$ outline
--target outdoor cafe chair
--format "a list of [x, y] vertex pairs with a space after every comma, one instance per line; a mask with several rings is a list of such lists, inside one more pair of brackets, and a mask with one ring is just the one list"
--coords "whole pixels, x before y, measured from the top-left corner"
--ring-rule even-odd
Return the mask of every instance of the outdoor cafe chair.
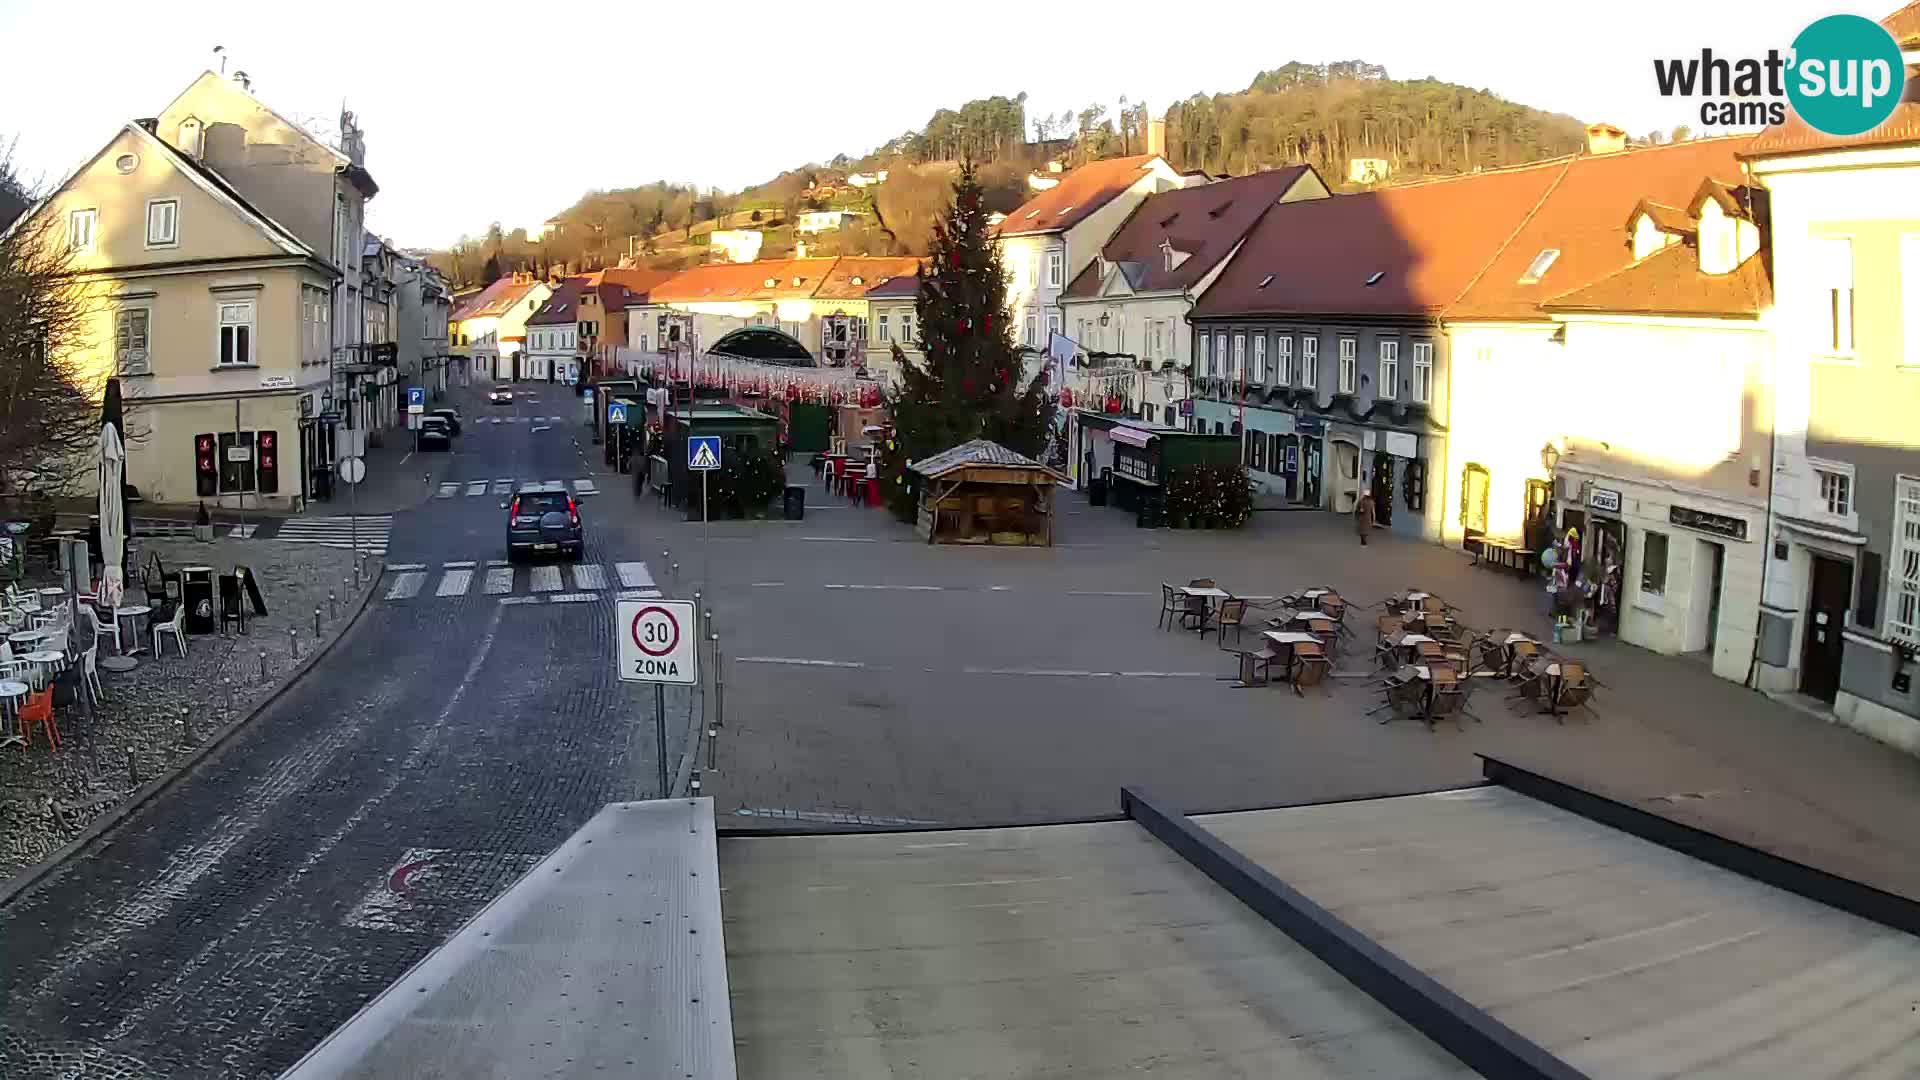
[[151, 632], [153, 657], [157, 660], [163, 655], [161, 647], [163, 641], [170, 637], [174, 641], [182, 658], [186, 655], [187, 649], [183, 631], [185, 603], [176, 604], [172, 619], [154, 625]]
[[1216, 642], [1224, 649], [1226, 631], [1231, 627], [1236, 644], [1240, 639], [1248, 605], [1245, 599], [1233, 598], [1222, 601], [1215, 616], [1215, 628], [1219, 636]]
[[1460, 718], [1464, 715], [1471, 715], [1468, 704], [1471, 682], [1446, 666], [1431, 668], [1433, 683], [1428, 710], [1429, 724], [1433, 724], [1443, 717], [1452, 717], [1457, 727], [1461, 727]]
[[1389, 713], [1379, 723], [1384, 724], [1393, 720], [1423, 717], [1426, 710], [1428, 683], [1409, 666], [1403, 666], [1386, 679], [1381, 688], [1384, 695], [1383, 704], [1369, 711], [1368, 715], [1381, 712]]
[[33, 665], [29, 662], [15, 656], [9, 643], [0, 640], [0, 680], [26, 682]]
[[1232, 650], [1239, 661], [1239, 686], [1269, 685], [1271, 681], [1271, 665], [1279, 657], [1279, 653], [1270, 645], [1257, 650], [1236, 649]]
[[1331, 673], [1332, 665], [1321, 643], [1301, 642], [1292, 646], [1292, 658], [1290, 666], [1290, 681], [1297, 694], [1304, 696], [1301, 687], [1306, 686], [1323, 685], [1326, 676]]
[[1169, 583], [1161, 583], [1162, 604], [1156, 624], [1157, 628], [1172, 629], [1176, 620], [1180, 618], [1182, 609], [1181, 597], [1176, 587]]
[[113, 639], [116, 652], [124, 652], [124, 647], [121, 637], [121, 629], [117, 618], [103, 623], [101, 618], [93, 606], [89, 605], [82, 608], [96, 642], [104, 636]]
[[1591, 700], [1594, 682], [1582, 662], [1562, 660], [1559, 679], [1549, 706], [1556, 719], [1564, 722], [1564, 716], [1579, 708], [1585, 708], [1592, 714]]
[[97, 705], [104, 696], [104, 689], [98, 674], [97, 661], [98, 645], [97, 640], [80, 655], [82, 683], [86, 690], [91, 704]]
[[53, 705], [53, 689], [50, 686], [28, 693], [25, 703], [19, 709], [16, 719], [23, 753], [27, 750], [31, 743], [33, 729], [36, 725], [42, 728], [51, 749], [58, 751], [60, 744], [60, 738]]

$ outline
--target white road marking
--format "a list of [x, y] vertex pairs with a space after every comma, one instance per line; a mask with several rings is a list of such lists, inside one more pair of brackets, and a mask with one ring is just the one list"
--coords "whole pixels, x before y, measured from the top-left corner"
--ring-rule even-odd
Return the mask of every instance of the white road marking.
[[852, 537], [807, 536], [799, 538], [803, 541], [816, 542], [847, 542], [870, 543], [878, 542], [876, 538]]
[[931, 585], [862, 584], [848, 584], [840, 585], [828, 584], [824, 588], [875, 591], [944, 591], [946, 587]]
[[547, 425], [535, 425], [530, 428], [531, 433], [536, 433], [551, 430], [551, 427]]
[[502, 605], [517, 605], [534, 604], [540, 602], [540, 598], [532, 596], [508, 596], [500, 598], [499, 603]]
[[444, 572], [436, 591], [436, 597], [464, 596], [470, 586], [473, 574], [472, 569], [455, 569]]
[[554, 565], [543, 565], [532, 568], [531, 577], [531, 589], [535, 592], [552, 592], [559, 591], [562, 587], [560, 571], [559, 567]]
[[861, 662], [782, 657], [735, 657], [736, 663], [746, 663], [843, 668], [865, 668], [865, 664]]
[[400, 574], [387, 593], [385, 599], [390, 600], [411, 598], [419, 592], [426, 578], [426, 574], [421, 572], [406, 572]]
[[595, 482], [588, 478], [583, 478], [574, 481], [574, 489], [579, 496], [597, 495], [599, 491]]
[[512, 592], [514, 577], [513, 570], [509, 567], [488, 568], [483, 584], [483, 592], [488, 595], [502, 595]]
[[638, 589], [648, 588], [656, 584], [644, 562], [621, 562], [614, 565], [623, 588]]
[[581, 603], [592, 602], [598, 598], [597, 594], [588, 592], [576, 592], [554, 594], [548, 598], [551, 603]]
[[627, 600], [634, 599], [653, 599], [662, 597], [661, 591], [657, 589], [641, 589], [637, 590], [625, 590], [617, 593], [617, 599]]
[[419, 563], [399, 563], [386, 566], [386, 570], [390, 572], [411, 571], [421, 570], [425, 568], [425, 564]]
[[490, 558], [487, 562], [488, 567], [506, 567], [512, 565], [510, 560], [502, 558]]
[[773, 587], [782, 587], [787, 583], [779, 581], [752, 582], [750, 587], [760, 588]]
[[439, 486], [435, 497], [441, 499], [452, 498], [459, 490], [459, 484], [454, 482], [443, 482]]
[[936, 888], [983, 887], [1072, 880], [1067, 876], [1050, 876], [1009, 879], [987, 879], [972, 881], [940, 883], [926, 883], [926, 887]]
[[1003, 592], [1004, 591], [1011, 591], [1013, 587], [1002, 585], [994, 585], [996, 586], [991, 586], [989, 591]]
[[463, 561], [449, 561], [442, 564], [442, 569], [456, 569], [463, 568], [470, 569], [476, 566], [475, 561], [469, 560]]
[[972, 667], [963, 667], [962, 674], [981, 674], [1056, 677], [1115, 677], [1117, 672], [1103, 672], [1063, 669], [1007, 669], [1003, 668], [991, 669]]
[[497, 495], [503, 495], [511, 493], [513, 482], [511, 478], [496, 478], [493, 482], [493, 492]]
[[467, 482], [465, 493], [468, 497], [478, 496], [486, 494], [488, 487], [488, 482], [485, 480], [475, 480]]
[[938, 843], [921, 843], [904, 845], [904, 850], [911, 850], [968, 847], [968, 842], [940, 842]]
[[1152, 592], [1142, 591], [1113, 591], [1091, 590], [1069, 590], [1065, 595], [1074, 596], [1122, 597], [1136, 598], [1153, 596]]
[[572, 567], [576, 590], [599, 590], [607, 587], [603, 566], [595, 563], [580, 563]]

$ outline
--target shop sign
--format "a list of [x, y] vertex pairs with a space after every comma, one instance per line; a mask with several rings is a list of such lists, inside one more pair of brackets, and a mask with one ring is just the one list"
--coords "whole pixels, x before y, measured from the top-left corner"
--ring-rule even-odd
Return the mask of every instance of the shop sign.
[[1300, 434], [1315, 435], [1323, 435], [1326, 431], [1326, 418], [1317, 416], [1297, 416], [1294, 421], [1295, 431]]
[[1120, 453], [1117, 447], [1114, 462], [1115, 471], [1121, 475], [1147, 483], [1154, 483], [1151, 462], [1143, 457]]
[[1670, 507], [1669, 520], [1674, 525], [1744, 542], [1748, 540], [1748, 524], [1745, 519], [1703, 511], [1677, 505]]
[[1589, 490], [1588, 501], [1590, 507], [1597, 510], [1613, 513], [1620, 513], [1622, 504], [1622, 496], [1618, 490], [1594, 487]]

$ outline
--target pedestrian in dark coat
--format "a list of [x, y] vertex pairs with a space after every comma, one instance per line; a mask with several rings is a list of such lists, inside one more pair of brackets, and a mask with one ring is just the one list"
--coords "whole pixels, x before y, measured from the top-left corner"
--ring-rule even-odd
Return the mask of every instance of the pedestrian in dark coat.
[[1362, 546], [1367, 544], [1369, 535], [1375, 526], [1376, 519], [1374, 499], [1370, 491], [1363, 490], [1355, 508], [1356, 527]]

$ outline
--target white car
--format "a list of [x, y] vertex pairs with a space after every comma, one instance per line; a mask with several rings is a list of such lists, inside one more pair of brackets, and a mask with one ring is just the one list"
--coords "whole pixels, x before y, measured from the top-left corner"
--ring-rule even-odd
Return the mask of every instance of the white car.
[[514, 392], [510, 386], [495, 386], [489, 393], [489, 401], [496, 404], [507, 403], [512, 403], [514, 399]]

